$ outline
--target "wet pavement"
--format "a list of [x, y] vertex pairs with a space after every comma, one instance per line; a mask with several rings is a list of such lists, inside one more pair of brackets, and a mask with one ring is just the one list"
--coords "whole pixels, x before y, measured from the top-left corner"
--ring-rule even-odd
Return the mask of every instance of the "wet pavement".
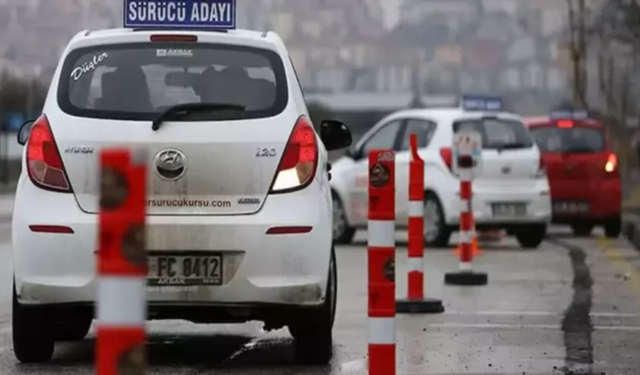
[[[444, 273], [457, 269], [457, 261], [449, 249], [429, 249], [426, 254], [426, 296], [443, 299], [446, 310], [444, 314], [430, 315], [397, 316], [397, 332], [398, 374], [422, 375], [467, 374], [541, 375], [558, 374], [621, 374], [638, 375], [640, 369], [640, 256], [625, 240], [605, 240], [598, 234], [591, 238], [576, 239], [555, 228], [547, 242], [537, 250], [521, 250], [512, 237], [483, 247], [483, 255], [474, 262], [475, 268], [489, 274], [489, 285], [482, 287], [453, 287], [443, 285]], [[196, 325], [179, 321], [151, 322], [150, 327], [150, 374], [183, 375], [241, 374], [246, 375], [366, 374], [367, 321], [366, 316], [366, 238], [363, 232], [354, 245], [338, 247], [337, 251], [339, 270], [339, 300], [336, 325], [334, 329], [335, 359], [328, 367], [305, 367], [294, 364], [291, 340], [286, 329], [265, 333], [257, 322], [240, 325]], [[58, 345], [53, 362], [39, 365], [20, 365], [14, 359], [11, 347], [10, 309], [11, 265], [9, 230], [6, 224], [0, 228], [0, 375], [92, 374], [93, 335], [82, 342]], [[406, 244], [401, 241], [404, 233], [398, 233], [397, 292], [400, 297], [406, 293]]]

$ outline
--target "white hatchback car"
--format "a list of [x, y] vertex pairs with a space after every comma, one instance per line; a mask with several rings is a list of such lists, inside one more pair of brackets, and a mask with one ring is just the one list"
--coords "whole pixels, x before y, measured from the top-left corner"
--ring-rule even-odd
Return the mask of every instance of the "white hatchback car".
[[482, 135], [482, 168], [473, 182], [473, 209], [478, 230], [505, 229], [516, 237], [524, 248], [535, 248], [544, 240], [551, 213], [548, 181], [539, 151], [519, 116], [504, 112], [482, 112], [468, 111], [458, 108], [402, 110], [385, 117], [369, 131], [339, 160], [334, 163], [332, 171], [334, 177], [331, 183], [334, 205], [334, 240], [339, 243], [350, 243], [356, 230], [367, 228], [367, 156], [370, 149], [390, 149], [396, 151], [396, 213], [397, 227], [407, 227], [408, 209], [409, 134], [418, 134], [419, 154], [425, 162], [425, 233], [426, 247], [444, 247], [448, 245], [451, 233], [459, 229], [460, 200], [459, 195], [459, 180], [452, 169], [452, 145], [454, 132], [464, 129], [473, 129]]
[[[294, 68], [281, 38], [276, 33], [241, 30], [207, 31], [118, 29], [82, 32], [73, 37], [63, 53], [49, 89], [42, 116], [20, 129], [19, 142], [24, 144], [23, 169], [16, 192], [12, 234], [14, 267], [13, 342], [16, 357], [25, 363], [51, 359], [55, 341], [83, 339], [91, 325], [95, 295], [97, 232], [99, 204], [98, 159], [101, 149], [111, 147], [143, 147], [149, 150], [147, 242], [149, 249], [149, 319], [183, 319], [201, 323], [264, 321], [266, 330], [288, 326], [294, 337], [299, 360], [309, 363], [327, 363], [332, 355], [332, 330], [336, 307], [337, 273], [332, 243], [332, 204], [329, 182], [328, 151], [351, 145], [350, 130], [340, 122], [327, 120], [317, 128], [312, 125]], [[218, 278], [207, 279], [195, 271], [187, 273], [179, 263], [203, 264], [196, 260], [200, 257], [216, 258]]]

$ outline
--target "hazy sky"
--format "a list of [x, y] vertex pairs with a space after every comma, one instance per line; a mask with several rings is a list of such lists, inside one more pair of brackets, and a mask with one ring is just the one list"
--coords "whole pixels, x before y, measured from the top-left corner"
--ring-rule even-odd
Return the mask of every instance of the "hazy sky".
[[385, 28], [391, 28], [397, 23], [399, 15], [399, 5], [402, 0], [382, 0], [381, 3], [385, 11], [384, 13], [385, 19]]

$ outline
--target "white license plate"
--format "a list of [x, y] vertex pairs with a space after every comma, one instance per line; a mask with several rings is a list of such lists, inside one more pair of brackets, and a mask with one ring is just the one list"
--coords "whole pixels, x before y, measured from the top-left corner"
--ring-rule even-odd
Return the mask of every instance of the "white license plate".
[[584, 213], [589, 212], [590, 207], [587, 202], [563, 201], [557, 201], [559, 202], [554, 202], [553, 207], [553, 211], [557, 213]]
[[161, 255], [149, 255], [148, 264], [147, 284], [150, 286], [175, 286], [222, 285], [222, 270], [223, 260], [222, 255], [184, 255], [165, 254]]
[[516, 217], [525, 216], [527, 212], [526, 211], [526, 204], [520, 203], [501, 203], [497, 204], [492, 204], [493, 216], [512, 217]]

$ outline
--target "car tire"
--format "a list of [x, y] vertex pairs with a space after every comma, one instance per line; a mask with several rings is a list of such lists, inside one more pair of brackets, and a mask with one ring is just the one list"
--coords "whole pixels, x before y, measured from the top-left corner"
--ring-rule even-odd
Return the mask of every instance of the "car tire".
[[347, 219], [345, 209], [341, 199], [335, 192], [332, 192], [333, 216], [333, 222], [332, 226], [333, 232], [333, 242], [340, 244], [348, 244], [352, 242], [356, 232], [356, 229], [350, 226]]
[[[447, 247], [452, 233], [451, 229], [447, 227], [442, 206], [437, 196], [431, 192], [427, 192], [425, 195], [424, 208], [425, 231], [424, 235], [425, 239], [425, 246], [429, 248], [440, 248]], [[433, 222], [432, 217], [436, 219], [434, 225]]]
[[574, 236], [579, 237], [586, 237], [590, 236], [593, 230], [594, 226], [590, 224], [572, 224], [571, 226]]
[[14, 353], [16, 358], [23, 363], [37, 363], [49, 361], [53, 355], [55, 343], [51, 330], [51, 319], [46, 307], [40, 306], [24, 306], [19, 303], [14, 283], [13, 290], [12, 313], [12, 336]]
[[610, 219], [606, 222], [604, 226], [605, 236], [608, 238], [617, 238], [619, 237], [622, 230], [622, 220], [620, 215]]
[[62, 321], [53, 324], [53, 335], [54, 341], [79, 341], [84, 339], [87, 335], [91, 327], [92, 319], [91, 315], [80, 315], [70, 312], [64, 316]]
[[522, 248], [529, 249], [533, 249], [538, 248], [543, 241], [546, 235], [547, 230], [547, 226], [543, 224], [536, 224], [517, 230], [515, 235], [517, 240]]
[[327, 287], [327, 292], [325, 300], [321, 307], [311, 310], [304, 310], [298, 314], [298, 317], [294, 323], [289, 325], [289, 329], [295, 341], [295, 358], [297, 363], [308, 365], [327, 365], [331, 360], [333, 356], [333, 339], [332, 332], [335, 319], [336, 311], [338, 287], [337, 276], [337, 267], [334, 248], [332, 250]]

